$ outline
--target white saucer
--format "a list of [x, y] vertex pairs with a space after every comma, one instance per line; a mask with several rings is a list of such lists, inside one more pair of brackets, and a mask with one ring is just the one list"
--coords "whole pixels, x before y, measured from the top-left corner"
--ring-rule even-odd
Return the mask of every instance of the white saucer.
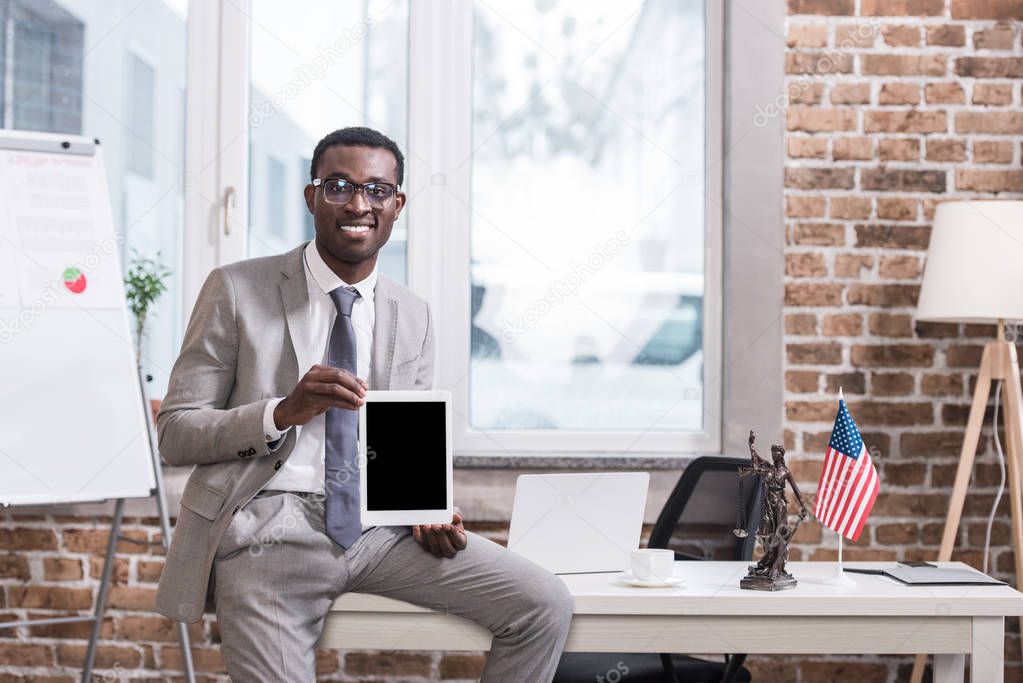
[[666, 580], [641, 580], [635, 577], [630, 569], [614, 576], [617, 581], [636, 587], [655, 588], [671, 587], [683, 583], [686, 579], [682, 576], [674, 575], [670, 578]]

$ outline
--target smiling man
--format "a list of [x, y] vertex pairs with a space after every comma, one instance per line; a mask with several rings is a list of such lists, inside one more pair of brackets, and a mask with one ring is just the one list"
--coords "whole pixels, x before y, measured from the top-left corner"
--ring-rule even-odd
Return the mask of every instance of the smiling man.
[[199, 292], [157, 421], [161, 455], [172, 465], [195, 465], [182, 495], [180, 512], [157, 595], [157, 611], [180, 621], [197, 622], [212, 602], [217, 615], [223, 658], [233, 681], [314, 681], [316, 643], [332, 600], [349, 591], [379, 594], [464, 616], [489, 629], [495, 636], [481, 681], [534, 682], [552, 679], [571, 619], [571, 599], [560, 579], [498, 545], [466, 531], [457, 512], [450, 524], [421, 527], [364, 527], [350, 497], [353, 477], [336, 475], [355, 459], [357, 414], [366, 390], [429, 389], [433, 380], [434, 328], [428, 304], [403, 286], [377, 272], [377, 258], [405, 204], [403, 155], [392, 139], [367, 128], [345, 128], [327, 135], [315, 148], [304, 199], [315, 220], [315, 239], [280, 255], [246, 260], [214, 269]]

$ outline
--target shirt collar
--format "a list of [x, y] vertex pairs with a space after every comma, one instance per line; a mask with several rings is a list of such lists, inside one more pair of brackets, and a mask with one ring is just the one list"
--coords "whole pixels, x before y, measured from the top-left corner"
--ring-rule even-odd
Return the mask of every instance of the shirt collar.
[[306, 269], [311, 278], [309, 285], [309, 291], [327, 293], [338, 287], [349, 286], [357, 290], [364, 301], [372, 302], [378, 274], [375, 266], [369, 275], [361, 281], [356, 283], [346, 283], [326, 264], [315, 245], [315, 240], [311, 240], [304, 251], [304, 258]]

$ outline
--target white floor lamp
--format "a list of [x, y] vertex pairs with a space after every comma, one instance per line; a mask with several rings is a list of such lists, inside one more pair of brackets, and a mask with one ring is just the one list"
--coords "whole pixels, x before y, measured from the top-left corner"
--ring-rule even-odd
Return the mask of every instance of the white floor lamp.
[[[992, 382], [996, 383], [996, 412], [1000, 395], [1004, 395], [1005, 461], [1010, 499], [1012, 538], [1018, 589], [1023, 579], [1023, 493], [1021, 489], [1021, 465], [1023, 461], [1023, 396], [1021, 392], [1020, 371], [1015, 344], [1006, 340], [1005, 321], [1023, 320], [1023, 201], [958, 201], [939, 204], [936, 212], [916, 317], [922, 321], [984, 323], [997, 325], [997, 338], [985, 344], [938, 557], [938, 561], [948, 561], [951, 557], [971, 476]], [[926, 655], [917, 655], [910, 683], [921, 682]]]

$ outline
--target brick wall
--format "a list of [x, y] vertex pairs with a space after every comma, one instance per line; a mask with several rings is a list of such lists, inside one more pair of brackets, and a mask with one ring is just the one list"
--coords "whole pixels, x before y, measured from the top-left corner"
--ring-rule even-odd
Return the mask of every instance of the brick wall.
[[[92, 608], [102, 567], [111, 517], [7, 514], [0, 516], [0, 621], [73, 615]], [[122, 541], [119, 545], [93, 679], [105, 681], [183, 679], [181, 653], [175, 623], [155, 613], [155, 593], [163, 565], [162, 546], [151, 547]], [[19, 681], [72, 683], [78, 681], [91, 627], [89, 623], [27, 627], [0, 631], [0, 683]], [[443, 681], [454, 683], [478, 680], [484, 659], [480, 653], [377, 653], [354, 651], [318, 650], [317, 655], [318, 680], [361, 681]], [[229, 681], [218, 651], [219, 637], [215, 615], [208, 614], [189, 628], [197, 681]], [[160, 533], [156, 517], [126, 517], [121, 528], [124, 536], [143, 541], [159, 541]], [[504, 539], [502, 526], [479, 525], [472, 530], [500, 541]]]
[[[786, 257], [785, 312], [785, 436], [793, 467], [806, 489], [813, 491], [840, 385], [881, 469], [883, 491], [860, 543], [846, 547], [849, 560], [934, 557], [968, 410], [970, 385], [983, 343], [995, 334], [988, 326], [916, 324], [913, 314], [935, 204], [956, 197], [1015, 197], [1023, 193], [1020, 24], [1023, 0], [788, 0], [786, 93], [757, 112], [755, 119], [785, 115], [788, 127], [785, 166]], [[0, 621], [86, 609], [92, 604], [108, 519], [7, 514], [0, 522]], [[173, 624], [151, 611], [162, 558], [141, 547], [122, 542], [98, 662], [108, 680], [151, 678], [181, 667]], [[0, 680], [73, 681], [85, 651], [85, 625], [0, 631]], [[480, 656], [436, 653], [372, 654], [321, 650], [318, 659], [322, 680], [473, 680], [481, 664]], [[827, 659], [755, 658], [750, 663], [760, 681], [905, 680], [908, 676], [908, 658], [845, 657]], [[958, 557], [979, 566], [985, 520], [999, 475], [987, 432], [966, 507]], [[191, 626], [199, 679], [224, 681], [215, 618]], [[811, 524], [802, 526], [793, 558], [833, 559], [835, 538]], [[1012, 578], [1007, 517], [1002, 513], [994, 529], [994, 573]], [[155, 518], [128, 518], [125, 533], [140, 539], [156, 539], [159, 533]], [[1023, 680], [1018, 636], [1007, 639], [1007, 680]], [[500, 523], [486, 531], [501, 535]]]
[[[785, 308], [785, 435], [798, 478], [814, 490], [840, 386], [880, 468], [882, 492], [859, 543], [845, 546], [847, 559], [881, 560], [936, 557], [981, 349], [996, 333], [988, 326], [917, 323], [913, 314], [935, 206], [949, 199], [979, 197], [1018, 198], [1023, 190], [1020, 149], [1023, 126], [1020, 85], [1023, 68], [1019, 19], [1023, 19], [1023, 2], [1007, 0], [788, 0], [786, 72], [787, 120], [785, 175], [786, 249]], [[1000, 476], [988, 429], [967, 502], [956, 557], [980, 567], [986, 520]], [[908, 676], [909, 659], [856, 657], [836, 662], [778, 660], [779, 678], [805, 681], [826, 679], [901, 680]], [[836, 536], [813, 525], [802, 532], [798, 548], [801, 558], [834, 559]], [[992, 560], [995, 574], [1011, 579], [1012, 561], [1006, 508], [994, 526]], [[1018, 636], [1008, 638], [1008, 680], [1020, 680]]]

